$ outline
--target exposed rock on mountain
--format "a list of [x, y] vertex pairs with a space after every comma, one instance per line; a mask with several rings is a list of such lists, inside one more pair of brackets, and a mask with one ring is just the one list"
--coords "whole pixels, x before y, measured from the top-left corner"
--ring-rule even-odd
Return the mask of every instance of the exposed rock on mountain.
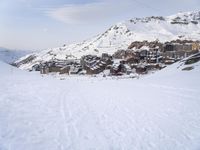
[[[131, 42], [138, 41], [140, 42], [145, 40], [153, 43], [150, 47], [155, 47], [160, 45], [159, 42], [165, 42], [173, 40], [194, 40], [192, 41], [200, 40], [200, 12], [187, 12], [185, 13], [179, 13], [171, 16], [165, 17], [159, 16], [155, 16], [143, 18], [134, 18], [130, 20], [118, 23], [112, 27], [102, 34], [96, 36], [90, 39], [77, 44], [65, 45], [61, 47], [50, 49], [45, 50], [38, 53], [34, 53], [24, 57], [20, 59], [16, 62], [17, 66], [23, 69], [30, 69], [36, 64], [49, 61], [56, 60], [64, 60], [79, 59], [85, 55], [92, 55], [101, 56], [103, 52], [113, 56], [116, 51], [121, 50], [125, 50], [135, 47], [136, 49], [140, 47], [140, 43], [138, 46], [137, 42], [133, 43]], [[28, 59], [34, 57], [34, 59]]]

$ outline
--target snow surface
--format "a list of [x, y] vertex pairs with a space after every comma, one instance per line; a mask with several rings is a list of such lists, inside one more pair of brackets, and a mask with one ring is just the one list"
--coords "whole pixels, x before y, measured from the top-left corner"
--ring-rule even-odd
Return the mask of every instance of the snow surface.
[[81, 150], [95, 149], [104, 150], [117, 149], [134, 150], [200, 150], [200, 82], [199, 78], [200, 72], [200, 63], [193, 64], [194, 69], [190, 71], [182, 71], [183, 63], [176, 63], [161, 71], [146, 77], [137, 79], [119, 79], [83, 77], [70, 77], [60, 80], [57, 79], [52, 76], [42, 76], [36, 73], [31, 73], [22, 71], [0, 62], [0, 150]]
[[[107, 31], [92, 38], [76, 44], [72, 44], [61, 47], [44, 50], [38, 53], [33, 53], [36, 55], [36, 59], [29, 63], [20, 66], [21, 69], [31, 69], [34, 64], [38, 64], [39, 62], [48, 61], [52, 59], [73, 59], [75, 58], [80, 59], [84, 55], [89, 55], [87, 54], [96, 55], [100, 55], [103, 53], [107, 53], [111, 55], [115, 53], [118, 50], [127, 49], [130, 44], [135, 41], [141, 41], [145, 40], [152, 41], [158, 40], [164, 42], [178, 39], [199, 40], [200, 38], [200, 11], [195, 12], [190, 12], [180, 13], [170, 16], [160, 18], [158, 17], [134, 18], [130, 20], [121, 22], [114, 25], [109, 29]], [[177, 18], [181, 18], [177, 21], [183, 22], [187, 22], [189, 24], [172, 24], [171, 22]], [[27, 56], [20, 59], [19, 62], [27, 57]], [[197, 22], [197, 24], [192, 23], [191, 21]]]

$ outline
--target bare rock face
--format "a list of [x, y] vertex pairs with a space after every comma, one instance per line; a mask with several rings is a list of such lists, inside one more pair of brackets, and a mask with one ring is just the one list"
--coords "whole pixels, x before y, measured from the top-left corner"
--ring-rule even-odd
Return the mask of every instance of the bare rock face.
[[135, 41], [130, 44], [132, 45], [129, 45], [128, 49], [140, 49], [145, 46], [151, 48], [149, 49], [157, 48], [161, 48], [162, 47], [162, 43], [161, 43], [157, 40], [155, 41], [149, 41], [151, 42], [145, 41], [140, 42], [142, 41]]

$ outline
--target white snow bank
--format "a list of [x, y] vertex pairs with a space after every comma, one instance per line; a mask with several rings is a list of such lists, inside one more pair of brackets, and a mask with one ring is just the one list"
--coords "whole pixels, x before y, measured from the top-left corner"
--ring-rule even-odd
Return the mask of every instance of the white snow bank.
[[42, 77], [38, 74], [34, 74], [20, 71], [0, 62], [0, 150], [62, 150], [71, 149], [76, 150], [101, 149], [150, 150], [195, 150], [200, 149], [200, 87], [199, 73], [200, 69], [198, 63], [194, 70], [186, 72], [177, 69], [178, 64], [175, 64], [158, 73], [142, 79], [108, 80], [99, 80], [98, 78], [91, 80], [88, 78], [85, 80], [77, 78], [69, 78], [65, 80], [57, 80], [50, 77]]

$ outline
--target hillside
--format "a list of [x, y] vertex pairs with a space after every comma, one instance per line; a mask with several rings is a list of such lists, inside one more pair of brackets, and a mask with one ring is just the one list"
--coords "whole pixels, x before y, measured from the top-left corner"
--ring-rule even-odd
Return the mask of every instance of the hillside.
[[33, 60], [32, 58], [31, 61], [20, 66], [20, 68], [25, 69], [30, 69], [33, 65], [38, 63], [55, 59], [63, 60], [68, 59], [80, 59], [84, 55], [90, 54], [95, 55], [100, 55], [104, 53], [112, 54], [118, 50], [123, 49], [127, 49], [130, 44], [134, 41], [141, 41], [146, 40], [151, 41], [158, 40], [162, 42], [174, 40], [178, 39], [185, 40], [183, 39], [192, 40], [200, 40], [200, 12], [187, 12], [185, 13], [179, 13], [171, 16], [163, 17], [160, 16], [156, 17], [155, 16], [143, 18], [134, 18], [127, 21], [124, 21], [112, 26], [112, 27], [102, 34], [100, 34], [90, 39], [77, 44], [66, 45], [62, 47], [44, 50], [38, 53], [34, 53], [27, 56], [21, 58], [16, 62], [19, 62], [30, 56], [33, 56]]
[[[109, 149], [156, 150], [195, 150], [200, 149], [200, 130], [199, 126], [200, 122], [200, 79], [199, 81], [200, 67], [199, 54], [176, 63], [154, 74], [139, 79], [132, 79], [118, 80], [106, 78], [72, 77], [67, 77], [61, 81], [53, 78], [53, 76], [41, 76], [36, 73], [31, 73], [23, 71], [0, 62], [0, 75], [1, 73], [0, 83], [0, 150], [8, 150], [42, 150], [46, 149], [50, 150], [73, 149], [94, 149], [105, 150]], [[187, 66], [194, 68], [184, 70]]]

